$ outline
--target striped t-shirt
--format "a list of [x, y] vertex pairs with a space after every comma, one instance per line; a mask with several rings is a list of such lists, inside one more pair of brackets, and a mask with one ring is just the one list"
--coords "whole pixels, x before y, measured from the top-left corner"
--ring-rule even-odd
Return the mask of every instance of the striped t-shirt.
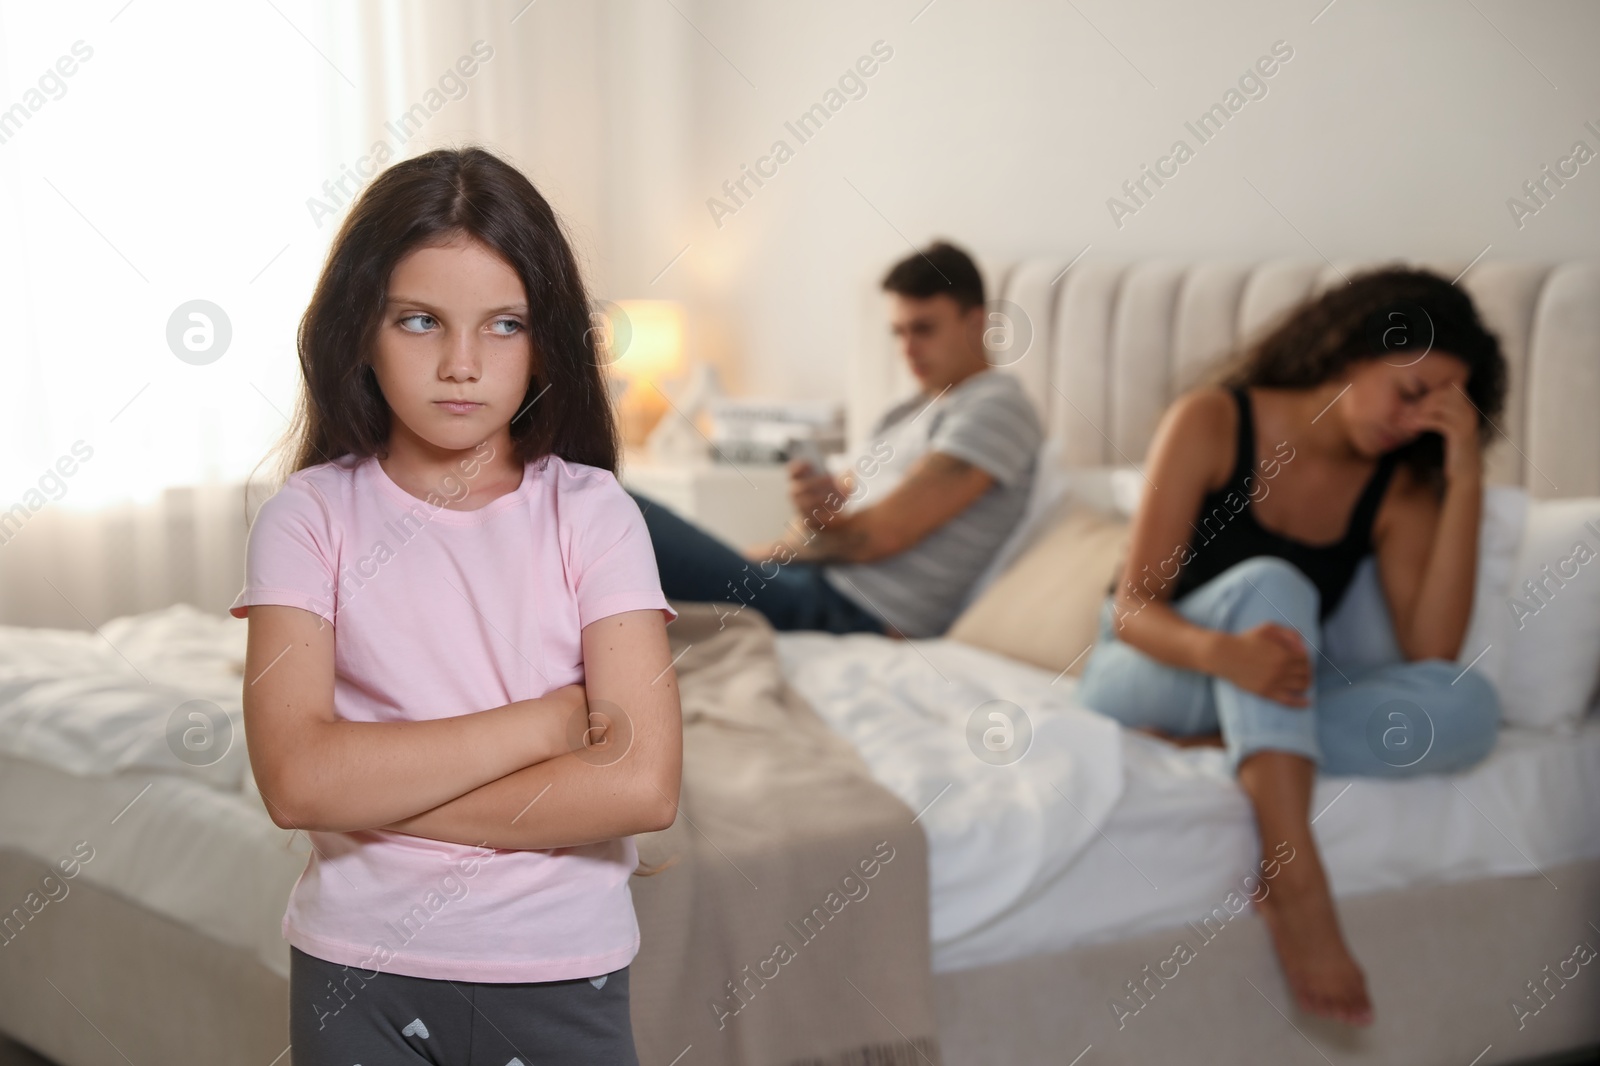
[[942, 635], [958, 614], [967, 591], [1020, 520], [1030, 493], [1036, 457], [1043, 435], [1038, 416], [1016, 377], [990, 368], [971, 375], [932, 400], [922, 392], [889, 409], [870, 429], [869, 451], [875, 459], [892, 449], [871, 477], [859, 477], [865, 487], [846, 510], [870, 506], [893, 489], [915, 461], [928, 452], [940, 452], [966, 461], [990, 474], [996, 482], [964, 510], [903, 552], [873, 562], [825, 565], [824, 576], [841, 593], [910, 638]]

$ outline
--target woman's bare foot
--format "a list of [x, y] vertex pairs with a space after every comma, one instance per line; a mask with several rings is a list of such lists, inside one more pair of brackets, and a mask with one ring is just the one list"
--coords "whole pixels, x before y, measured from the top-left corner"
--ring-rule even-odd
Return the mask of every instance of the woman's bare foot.
[[[1362, 972], [1342, 939], [1334, 906], [1309, 822], [1309, 807], [1316, 765], [1304, 755], [1268, 749], [1246, 755], [1237, 766], [1238, 781], [1252, 803], [1264, 852], [1273, 854], [1262, 866], [1264, 873], [1278, 859], [1278, 873], [1271, 875], [1270, 889], [1256, 906], [1266, 923], [1287, 980], [1302, 1010], [1361, 1027], [1372, 1023], [1372, 1008]], [[1292, 848], [1286, 861], [1278, 851], [1283, 847]]]
[[1136, 731], [1155, 737], [1179, 747], [1225, 747], [1221, 733], [1200, 734], [1184, 736], [1172, 734], [1152, 726], [1136, 727]]
[[1267, 895], [1255, 905], [1266, 922], [1287, 981], [1300, 1007], [1307, 1012], [1357, 1026], [1371, 1025], [1373, 1013], [1362, 971], [1343, 941], [1327, 882], [1315, 856], [1300, 855], [1301, 868], [1285, 865]]

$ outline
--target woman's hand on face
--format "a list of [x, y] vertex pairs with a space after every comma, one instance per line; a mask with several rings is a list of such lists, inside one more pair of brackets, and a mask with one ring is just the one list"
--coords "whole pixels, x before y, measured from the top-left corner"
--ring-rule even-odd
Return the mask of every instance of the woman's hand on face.
[[1305, 707], [1310, 704], [1306, 694], [1311, 682], [1311, 667], [1305, 644], [1297, 631], [1290, 627], [1268, 622], [1227, 637], [1221, 645], [1218, 675], [1251, 693], [1294, 707]]
[[1445, 441], [1445, 472], [1447, 480], [1454, 481], [1467, 474], [1481, 474], [1481, 449], [1479, 444], [1477, 411], [1464, 390], [1452, 383], [1447, 386], [1430, 390], [1419, 402], [1412, 418], [1412, 427], [1418, 430], [1438, 432]]

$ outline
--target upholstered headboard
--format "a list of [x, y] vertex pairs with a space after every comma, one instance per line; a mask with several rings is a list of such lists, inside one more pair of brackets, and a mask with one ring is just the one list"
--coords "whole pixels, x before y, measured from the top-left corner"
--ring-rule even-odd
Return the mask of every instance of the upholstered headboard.
[[[1304, 300], [1379, 262], [1328, 264], [1316, 261], [1107, 263], [1065, 256], [982, 266], [991, 300], [993, 363], [1022, 379], [1051, 435], [1062, 437], [1070, 463], [1095, 465], [1141, 462], [1162, 410], [1214, 362]], [[1600, 263], [1537, 264], [1484, 261], [1461, 274], [1466, 263], [1412, 263], [1458, 281], [1474, 300], [1486, 324], [1499, 338], [1510, 367], [1510, 396], [1487, 460], [1492, 483], [1523, 485], [1535, 497], [1600, 495]], [[881, 293], [869, 301], [865, 337], [849, 405], [851, 437], [860, 441], [876, 415], [917, 388], [884, 329]]]

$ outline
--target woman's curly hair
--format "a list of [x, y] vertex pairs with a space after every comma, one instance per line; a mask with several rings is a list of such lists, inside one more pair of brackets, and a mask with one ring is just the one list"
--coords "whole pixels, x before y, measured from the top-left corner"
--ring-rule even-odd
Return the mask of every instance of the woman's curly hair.
[[[1351, 277], [1348, 285], [1336, 286], [1298, 306], [1262, 336], [1222, 362], [1212, 376], [1213, 383], [1228, 387], [1312, 388], [1335, 378], [1354, 362], [1380, 358], [1401, 367], [1436, 353], [1457, 357], [1468, 368], [1466, 395], [1477, 409], [1480, 439], [1486, 444], [1506, 400], [1507, 368], [1497, 337], [1484, 326], [1469, 295], [1431, 271], [1405, 268], [1380, 268]], [[1424, 482], [1442, 487], [1443, 439], [1430, 431], [1400, 449], [1400, 459]]]

